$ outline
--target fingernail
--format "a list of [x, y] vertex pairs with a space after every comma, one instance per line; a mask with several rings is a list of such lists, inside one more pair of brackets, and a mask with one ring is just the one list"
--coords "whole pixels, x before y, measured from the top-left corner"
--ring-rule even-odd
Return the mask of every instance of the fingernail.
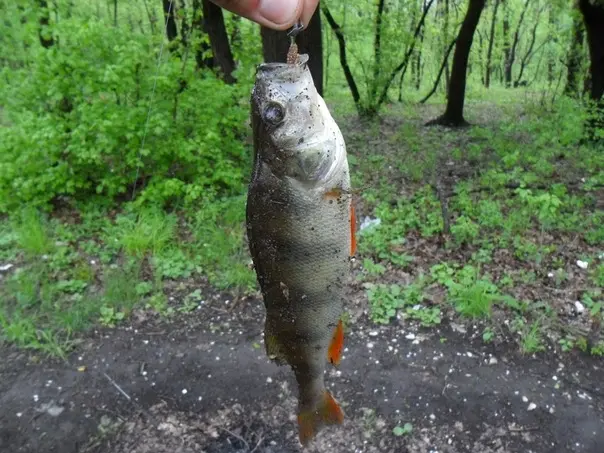
[[278, 25], [293, 23], [296, 18], [296, 13], [298, 12], [299, 0], [261, 0], [258, 13], [266, 19]]

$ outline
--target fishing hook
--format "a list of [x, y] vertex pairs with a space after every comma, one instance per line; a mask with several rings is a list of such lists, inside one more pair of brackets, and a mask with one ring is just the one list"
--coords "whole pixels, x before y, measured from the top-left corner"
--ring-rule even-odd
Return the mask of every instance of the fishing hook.
[[291, 27], [287, 33], [287, 34], [290, 38], [292, 41], [296, 38], [298, 34], [304, 30], [304, 25], [301, 20], [297, 19], [299, 20]]

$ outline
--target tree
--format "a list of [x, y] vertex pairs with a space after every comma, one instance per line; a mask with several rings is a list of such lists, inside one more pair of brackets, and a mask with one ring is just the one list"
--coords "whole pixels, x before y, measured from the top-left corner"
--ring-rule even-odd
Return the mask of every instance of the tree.
[[[505, 62], [504, 75], [506, 88], [512, 86], [512, 70], [514, 61], [515, 61], [517, 49], [519, 44], [522, 24], [524, 20], [529, 4], [531, 0], [526, 0], [522, 9], [511, 46], [507, 48]], [[506, 16], [508, 32], [509, 33], [509, 16]], [[508, 36], [508, 47], [509, 45], [509, 35]]]
[[486, 67], [485, 79], [484, 84], [486, 88], [489, 88], [492, 68], [492, 55], [493, 51], [495, 34], [497, 14], [499, 5], [499, 0], [495, 0], [494, 5], [489, 36], [488, 48], [487, 52]]
[[360, 102], [361, 102], [360, 95], [357, 85], [348, 63], [345, 38], [340, 25], [334, 19], [329, 9], [325, 3], [321, 3], [321, 9], [329, 25], [333, 31], [338, 41], [339, 53], [341, 66], [342, 68], [354, 101], [356, 107], [359, 114], [362, 113]]
[[564, 94], [571, 97], [575, 97], [578, 95], [579, 91], [578, 79], [582, 64], [582, 56], [584, 36], [584, 26], [581, 13], [576, 7], [573, 12], [573, 32], [567, 58], [567, 79]]
[[604, 0], [579, 0], [579, 7], [583, 15], [590, 57], [590, 67], [591, 85], [590, 96], [593, 101], [601, 101], [604, 91]]
[[[175, 16], [175, 2], [172, 0], [163, 0], [162, 3], [164, 15], [164, 19], [166, 35], [170, 43], [174, 42], [178, 35], [178, 31]], [[170, 50], [175, 51], [178, 47], [170, 45]]]
[[224, 21], [223, 13], [222, 9], [214, 3], [208, 0], [202, 0], [202, 8], [205, 30], [208, 34], [212, 51], [214, 68], [218, 69], [220, 76], [226, 83], [231, 84], [237, 80], [231, 75], [235, 68], [235, 64], [230, 45]]
[[463, 110], [465, 98], [466, 78], [469, 56], [475, 31], [479, 22], [482, 12], [485, 6], [486, 0], [470, 0], [466, 14], [463, 21], [456, 41], [454, 54], [446, 109], [443, 115], [428, 123], [429, 124], [437, 124], [458, 127], [467, 124], [463, 115]]
[[[308, 25], [296, 38], [299, 53], [308, 54], [309, 56], [308, 66], [312, 76], [315, 85], [319, 94], [323, 95], [323, 69], [322, 46], [322, 34], [321, 27], [320, 8], [317, 8]], [[261, 31], [263, 55], [265, 62], [285, 62], [290, 44], [290, 39], [287, 35], [287, 31], [278, 31], [261, 26]]]
[[195, 50], [196, 69], [209, 68], [214, 68], [214, 60], [211, 51], [211, 47], [208, 41], [205, 20], [202, 10], [201, 0], [192, 0], [192, 19], [191, 23], [192, 29], [196, 31], [201, 38], [198, 46]]
[[594, 114], [588, 123], [588, 135], [591, 139], [595, 139], [597, 129], [604, 127], [604, 102], [602, 98], [604, 94], [604, 0], [579, 0], [579, 8], [583, 15], [585, 26], [590, 57], [590, 83], [591, 81], [590, 96], [591, 100], [595, 103], [596, 107]]

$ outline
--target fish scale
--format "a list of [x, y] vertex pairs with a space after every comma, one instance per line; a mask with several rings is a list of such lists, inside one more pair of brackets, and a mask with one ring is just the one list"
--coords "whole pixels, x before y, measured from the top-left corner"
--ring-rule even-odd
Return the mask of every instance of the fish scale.
[[337, 403], [325, 388], [324, 373], [328, 360], [338, 363], [343, 341], [341, 318], [343, 306], [345, 281], [350, 271], [350, 258], [354, 245], [349, 170], [343, 137], [312, 81], [307, 65], [308, 57], [300, 54], [294, 63], [268, 63], [259, 66], [252, 96], [252, 126], [254, 133], [254, 163], [247, 201], [247, 229], [250, 251], [266, 308], [265, 339], [267, 354], [279, 364], [287, 363], [292, 367], [298, 384], [299, 394], [298, 419], [301, 443], [305, 444], [326, 424], [341, 423], [343, 414]]

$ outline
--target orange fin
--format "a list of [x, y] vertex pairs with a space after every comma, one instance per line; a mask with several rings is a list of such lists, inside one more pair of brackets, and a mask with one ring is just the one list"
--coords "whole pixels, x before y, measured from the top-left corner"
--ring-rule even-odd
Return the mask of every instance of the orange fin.
[[328, 425], [341, 424], [344, 419], [344, 413], [337, 402], [330, 393], [326, 390], [323, 398], [316, 408], [302, 412], [298, 414], [299, 439], [303, 446], [306, 446], [309, 442], [323, 426]]
[[354, 256], [356, 253], [357, 244], [356, 241], [356, 219], [354, 206], [351, 204], [350, 224], [351, 240], [351, 247], [350, 256]]
[[341, 355], [343, 350], [344, 336], [343, 323], [341, 319], [340, 319], [337, 325], [330, 345], [328, 351], [328, 358], [330, 362], [335, 365], [339, 364], [341, 359]]
[[330, 190], [329, 190], [324, 193], [323, 198], [327, 200], [335, 200], [337, 199], [344, 193], [342, 189], [338, 188], [334, 188]]

